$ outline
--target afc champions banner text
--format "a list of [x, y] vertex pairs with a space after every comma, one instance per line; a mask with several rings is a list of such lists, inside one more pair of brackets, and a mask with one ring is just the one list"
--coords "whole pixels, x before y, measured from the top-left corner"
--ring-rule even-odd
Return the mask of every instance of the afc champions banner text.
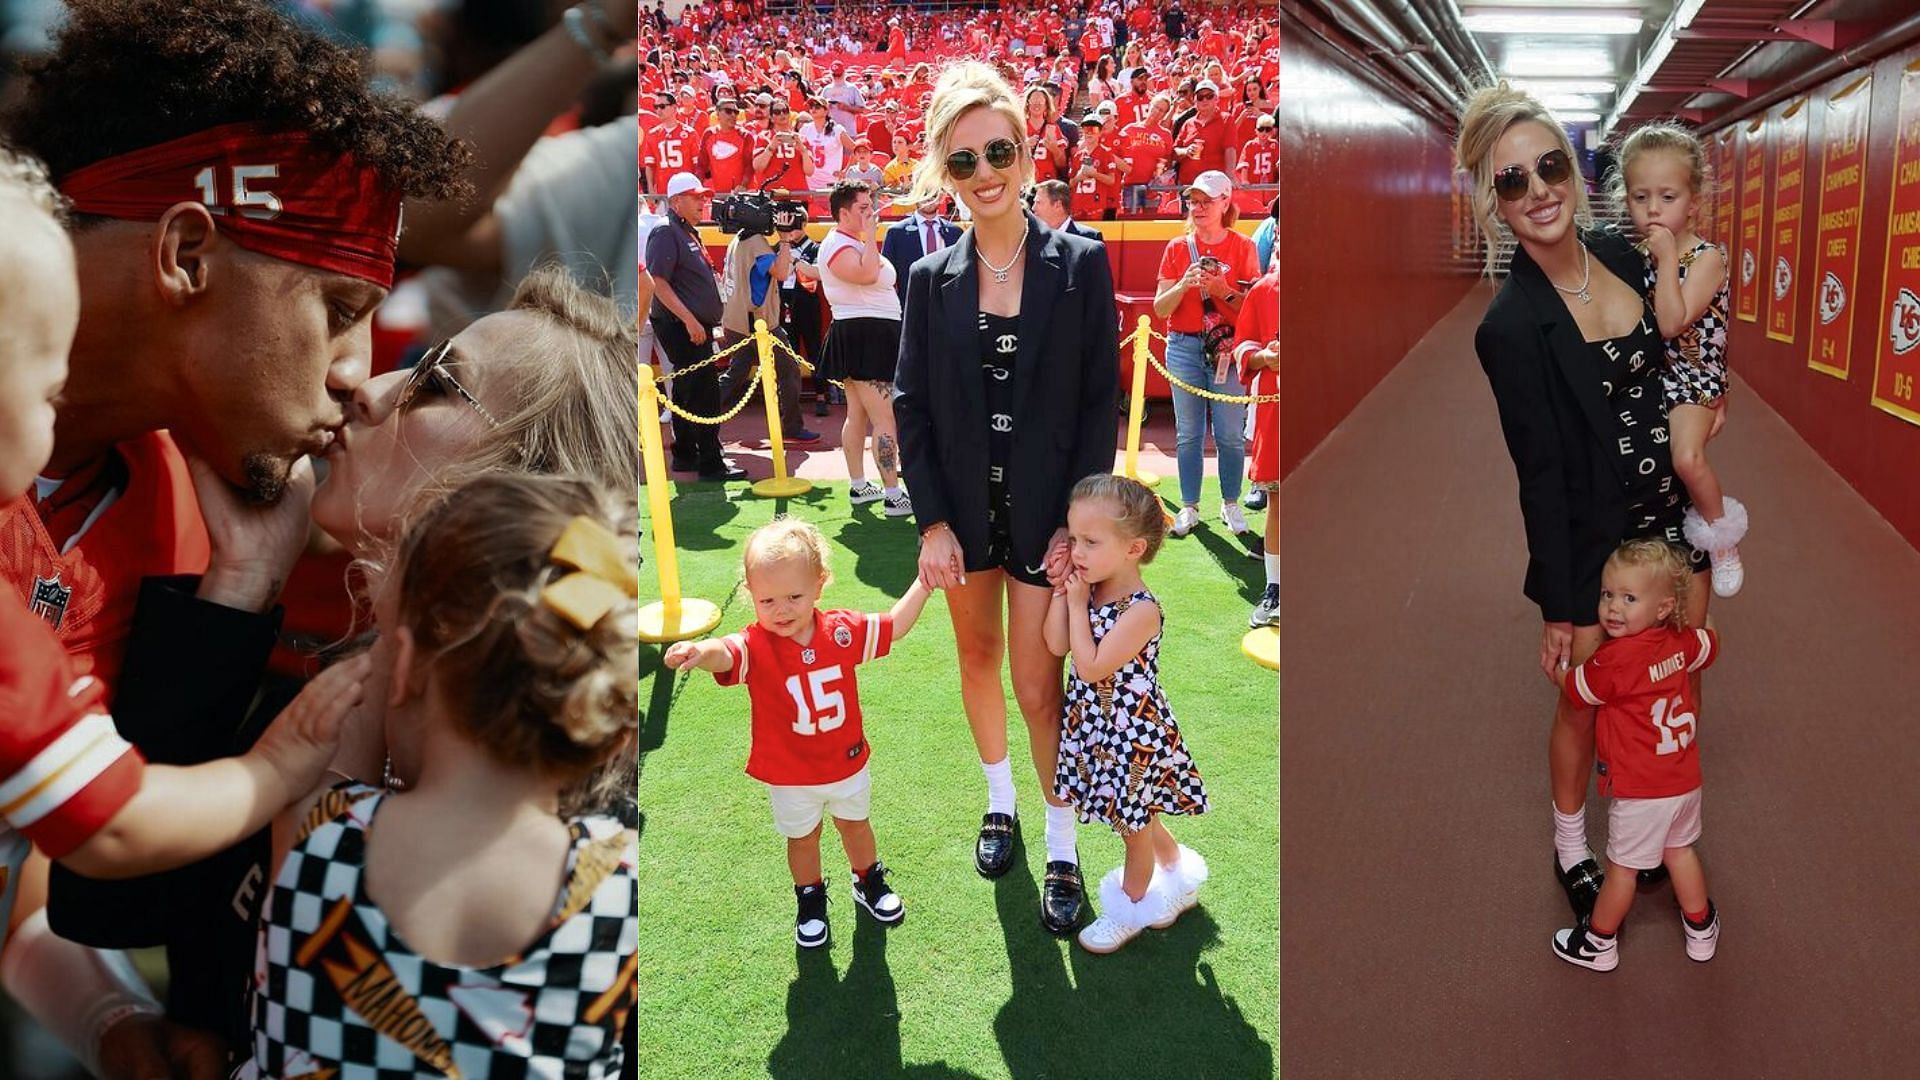
[[1879, 324], [1872, 403], [1880, 409], [1920, 425], [1920, 398], [1916, 398], [1916, 375], [1920, 375], [1920, 59], [1906, 65], [1901, 78], [1882, 298], [1876, 317]]
[[1763, 220], [1765, 212], [1766, 140], [1764, 131], [1768, 117], [1764, 114], [1743, 129], [1740, 157], [1739, 208], [1739, 236], [1733, 271], [1735, 276], [1734, 314], [1740, 320], [1750, 322], [1758, 321], [1760, 280], [1764, 276], [1762, 269]]
[[1808, 356], [1809, 368], [1845, 380], [1849, 375], [1858, 270], [1858, 253], [1865, 186], [1871, 94], [1870, 76], [1862, 76], [1827, 100], [1823, 130], [1814, 268], [1814, 304]]

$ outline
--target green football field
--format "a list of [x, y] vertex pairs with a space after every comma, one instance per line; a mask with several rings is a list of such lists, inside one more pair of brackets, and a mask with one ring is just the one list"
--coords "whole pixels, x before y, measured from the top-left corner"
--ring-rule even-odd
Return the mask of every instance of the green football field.
[[[1042, 805], [1009, 687], [1008, 709], [1024, 842], [1013, 872], [994, 882], [978, 877], [970, 860], [986, 790], [959, 698], [952, 633], [938, 593], [908, 637], [860, 671], [861, 708], [872, 751], [872, 823], [907, 919], [885, 930], [857, 911], [848, 892], [848, 867], [830, 826], [821, 839], [831, 897], [832, 947], [800, 951], [792, 940], [794, 901], [782, 840], [773, 830], [764, 787], [743, 773], [750, 731], [745, 688], [719, 688], [709, 674], [664, 672], [652, 647], [642, 648], [639, 1076], [653, 1080], [738, 1078], [1079, 1078], [1166, 1077], [1256, 1080], [1276, 1075], [1278, 1008], [1277, 675], [1245, 659], [1238, 645], [1263, 580], [1260, 562], [1218, 524], [1217, 501], [1202, 505], [1209, 527], [1166, 545], [1144, 575], [1167, 613], [1161, 661], [1165, 689], [1209, 789], [1209, 814], [1168, 820], [1175, 835], [1211, 862], [1201, 904], [1167, 931], [1149, 931], [1112, 956], [1093, 956], [1038, 924]], [[743, 539], [779, 511], [811, 519], [832, 542], [835, 577], [822, 606], [884, 611], [911, 581], [917, 550], [911, 521], [883, 518], [878, 504], [849, 508], [844, 481], [791, 500], [758, 499], [742, 485], [679, 485], [672, 508], [685, 594], [722, 605], [719, 634], [743, 627], [752, 617], [738, 590]], [[1081, 826], [1079, 845], [1090, 890], [1122, 857], [1121, 841], [1106, 827]], [[642, 601], [658, 598], [649, 522], [645, 525]]]

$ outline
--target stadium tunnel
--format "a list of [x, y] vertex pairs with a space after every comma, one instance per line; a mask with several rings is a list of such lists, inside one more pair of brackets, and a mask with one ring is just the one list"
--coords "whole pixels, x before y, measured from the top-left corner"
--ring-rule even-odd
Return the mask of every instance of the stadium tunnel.
[[[1897, 0], [1282, 0], [1282, 430], [1285, 671], [1282, 726], [1283, 1036], [1288, 1076], [1419, 1075], [1437, 1062], [1486, 1062], [1485, 1076], [1558, 1076], [1575, 1060], [1656, 1061], [1709, 1075], [1908, 1076], [1897, 1032], [1920, 1014], [1913, 941], [1865, 949], [1859, 942], [1920, 887], [1905, 826], [1920, 809], [1908, 725], [1920, 610], [1920, 8]], [[1729, 423], [1708, 451], [1726, 490], [1753, 508], [1745, 591], [1713, 605], [1726, 656], [1706, 681], [1702, 756], [1710, 808], [1701, 850], [1721, 903], [1742, 908], [1739, 941], [1704, 968], [1684, 970], [1666, 891], [1640, 897], [1629, 920], [1633, 985], [1606, 984], [1547, 957], [1547, 934], [1568, 915], [1547, 875], [1545, 733], [1550, 689], [1538, 673], [1539, 612], [1519, 594], [1527, 556], [1510, 463], [1473, 335], [1506, 270], [1503, 249], [1491, 275], [1452, 145], [1466, 98], [1495, 77], [1530, 90], [1567, 126], [1598, 217], [1624, 219], [1597, 191], [1621, 135], [1654, 118], [1682, 120], [1704, 139], [1715, 177], [1697, 231], [1730, 252]], [[1588, 798], [1592, 837], [1604, 836], [1599, 798]]]

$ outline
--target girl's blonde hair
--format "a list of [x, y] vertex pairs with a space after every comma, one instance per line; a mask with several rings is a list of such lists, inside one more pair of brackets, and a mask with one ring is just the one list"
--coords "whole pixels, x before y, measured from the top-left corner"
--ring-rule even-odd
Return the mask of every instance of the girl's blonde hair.
[[822, 533], [808, 521], [782, 514], [754, 531], [748, 538], [743, 555], [743, 568], [748, 574], [759, 568], [785, 562], [798, 562], [807, 566], [811, 573], [825, 584], [830, 582], [829, 547]]
[[1550, 131], [1558, 147], [1577, 166], [1572, 180], [1575, 226], [1585, 229], [1593, 225], [1586, 187], [1577, 170], [1578, 157], [1564, 128], [1537, 99], [1502, 80], [1498, 85], [1478, 90], [1469, 100], [1462, 117], [1455, 149], [1456, 167], [1471, 174], [1470, 202], [1485, 243], [1485, 272], [1491, 276], [1503, 226], [1493, 188], [1492, 154], [1498, 141], [1512, 126], [1525, 122], [1539, 123]]
[[1069, 505], [1096, 500], [1109, 502], [1116, 511], [1113, 516], [1121, 536], [1129, 541], [1138, 539], [1146, 541], [1146, 548], [1140, 560], [1143, 565], [1151, 562], [1164, 540], [1166, 528], [1165, 512], [1159, 501], [1145, 485], [1128, 477], [1106, 473], [1088, 475], [1077, 483], [1071, 491]]
[[1713, 185], [1712, 171], [1704, 143], [1690, 130], [1676, 123], [1658, 122], [1640, 126], [1622, 140], [1616, 153], [1616, 164], [1606, 178], [1606, 194], [1622, 210], [1626, 208], [1627, 174], [1637, 158], [1653, 152], [1668, 151], [1680, 154], [1689, 166], [1689, 188], [1696, 199], [1708, 193]]
[[478, 478], [448, 495], [423, 514], [402, 541], [398, 557], [399, 619], [409, 629], [461, 733], [505, 764], [524, 765], [563, 783], [565, 813], [608, 807], [619, 790], [630, 800], [637, 767], [638, 681], [637, 600], [624, 595], [591, 626], [581, 629], [542, 599], [545, 588], [574, 570], [553, 560], [553, 548], [575, 518], [584, 517], [611, 533], [621, 568], [638, 576], [637, 515], [631, 492], [612, 490], [580, 478], [497, 474]]
[[1606, 565], [1619, 568], [1644, 568], [1653, 570], [1659, 578], [1667, 583], [1675, 605], [1664, 624], [1676, 630], [1686, 630], [1688, 603], [1693, 585], [1693, 573], [1686, 560], [1673, 545], [1657, 538], [1624, 541], [1609, 557]]
[[1031, 185], [1035, 166], [1026, 151], [1024, 108], [1010, 85], [987, 64], [976, 61], [962, 61], [945, 66], [937, 82], [926, 112], [927, 153], [914, 169], [912, 188], [905, 201], [914, 205], [947, 191], [952, 185], [945, 160], [950, 152], [953, 129], [961, 117], [977, 108], [989, 108], [1006, 120], [1018, 153], [1014, 167], [1019, 189]]

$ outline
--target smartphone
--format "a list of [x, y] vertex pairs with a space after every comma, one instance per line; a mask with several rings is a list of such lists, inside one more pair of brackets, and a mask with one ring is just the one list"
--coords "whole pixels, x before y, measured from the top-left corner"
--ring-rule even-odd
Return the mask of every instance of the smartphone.
[[1208, 273], [1219, 274], [1225, 272], [1226, 264], [1218, 258], [1211, 256], [1204, 256], [1200, 259], [1199, 266]]

